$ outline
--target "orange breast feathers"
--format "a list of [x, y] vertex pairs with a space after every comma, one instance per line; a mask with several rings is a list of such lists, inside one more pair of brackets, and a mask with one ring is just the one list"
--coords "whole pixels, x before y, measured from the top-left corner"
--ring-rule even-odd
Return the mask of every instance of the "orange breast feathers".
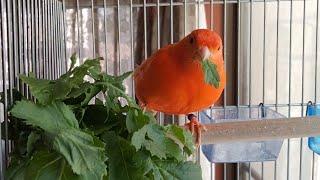
[[[135, 89], [136, 95], [141, 105], [145, 107], [146, 109], [171, 114], [186, 114], [207, 108], [215, 103], [220, 96], [225, 86], [226, 77], [222, 52], [222, 42], [220, 36], [216, 33], [212, 31], [204, 29], [199, 29], [192, 32], [187, 36], [178, 42], [167, 46], [157, 51], [150, 57], [143, 62], [135, 71], [133, 77], [134, 77]], [[201, 62], [209, 58], [211, 62], [217, 65], [217, 70], [220, 77], [220, 83], [218, 88], [206, 83], [204, 79], [204, 75]]]

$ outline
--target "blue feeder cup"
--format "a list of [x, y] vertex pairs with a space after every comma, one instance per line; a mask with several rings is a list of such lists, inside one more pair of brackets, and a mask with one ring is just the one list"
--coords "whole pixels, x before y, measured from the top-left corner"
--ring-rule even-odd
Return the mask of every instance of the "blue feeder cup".
[[[316, 136], [318, 137], [309, 137], [308, 140], [308, 145], [311, 150], [319, 155], [320, 155], [320, 136]], [[320, 106], [315, 104], [311, 104], [313, 103], [310, 101], [309, 101], [307, 106], [306, 115], [307, 116], [320, 116]]]
[[[283, 143], [283, 140], [267, 140], [269, 141], [249, 142], [244, 142], [225, 144], [216, 144], [202, 145], [201, 148], [204, 155], [205, 155], [209, 162], [216, 163], [250, 162], [273, 161], [277, 159]], [[260, 104], [260, 107], [243, 108], [241, 107], [213, 109], [200, 112], [200, 120], [203, 124], [214, 123], [228, 122], [239, 121], [246, 121], [250, 120], [255, 119], [266, 121], [271, 118], [284, 118], [284, 116]], [[210, 118], [210, 112], [212, 118]]]

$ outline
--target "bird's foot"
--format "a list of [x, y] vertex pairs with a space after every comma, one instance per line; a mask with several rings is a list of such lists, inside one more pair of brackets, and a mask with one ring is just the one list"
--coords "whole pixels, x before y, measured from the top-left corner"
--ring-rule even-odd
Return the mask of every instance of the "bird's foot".
[[188, 118], [190, 121], [190, 122], [185, 124], [185, 126], [188, 126], [188, 128], [191, 132], [192, 136], [193, 135], [195, 131], [196, 134], [196, 144], [198, 147], [201, 143], [201, 130], [202, 128], [205, 132], [207, 130], [205, 126], [198, 121], [197, 117], [193, 114], [190, 114], [189, 113]]

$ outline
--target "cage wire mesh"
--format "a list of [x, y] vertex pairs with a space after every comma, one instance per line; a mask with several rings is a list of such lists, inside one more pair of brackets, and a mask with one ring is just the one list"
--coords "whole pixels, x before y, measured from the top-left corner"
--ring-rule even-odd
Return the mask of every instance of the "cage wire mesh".
[[[11, 147], [8, 140], [7, 117], [7, 109], [11, 102], [12, 96], [12, 89], [16, 88], [25, 94], [29, 94], [28, 88], [17, 78], [18, 74], [33, 71], [38, 78], [54, 79], [60, 76], [70, 64], [68, 58], [76, 51], [80, 63], [86, 58], [102, 56], [106, 60], [102, 62], [103, 70], [110, 74], [118, 75], [133, 69], [156, 50], [166, 45], [177, 41], [195, 29], [200, 28], [208, 28], [216, 31], [222, 36], [224, 47], [224, 57], [228, 80], [224, 93], [217, 106], [228, 107], [254, 107], [262, 103], [288, 117], [295, 117], [304, 116], [308, 100], [319, 102], [320, 94], [319, 82], [318, 41], [319, 2], [315, 0], [200, 0], [99, 0], [0, 0], [1, 17], [0, 22], [0, 66], [1, 90], [4, 94], [4, 104], [0, 104], [1, 120], [5, 124], [1, 128], [1, 161], [0, 166], [2, 177], [8, 162], [8, 157]], [[320, 168], [318, 157], [307, 148], [307, 138], [285, 140], [278, 159], [270, 162], [242, 162], [230, 164], [213, 164], [208, 162], [200, 150], [197, 154], [197, 160], [202, 165], [203, 179], [320, 179]], [[158, 118], [161, 124], [172, 123], [181, 124], [185, 122], [185, 117], [160, 114]], [[128, 93], [134, 96], [132, 79], [128, 79], [124, 82]]]

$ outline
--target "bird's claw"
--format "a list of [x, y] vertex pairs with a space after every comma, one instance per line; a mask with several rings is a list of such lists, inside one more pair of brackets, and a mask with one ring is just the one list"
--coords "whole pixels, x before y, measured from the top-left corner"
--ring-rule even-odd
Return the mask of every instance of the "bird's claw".
[[190, 121], [190, 122], [185, 124], [185, 126], [187, 126], [190, 131], [193, 136], [194, 132], [196, 132], [196, 144], [198, 147], [201, 143], [201, 130], [207, 131], [206, 127], [198, 121], [195, 115], [191, 114], [190, 115], [189, 113], [188, 118]]

